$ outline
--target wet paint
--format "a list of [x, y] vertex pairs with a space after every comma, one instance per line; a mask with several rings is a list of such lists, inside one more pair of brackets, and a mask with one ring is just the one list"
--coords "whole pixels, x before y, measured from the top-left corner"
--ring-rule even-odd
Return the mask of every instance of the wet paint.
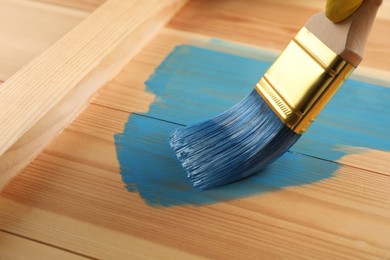
[[[172, 129], [212, 117], [232, 106], [247, 95], [261, 76], [271, 64], [268, 57], [262, 59], [260, 54], [251, 57], [216, 50], [217, 41], [213, 41], [213, 48], [189, 46], [178, 46], [155, 71], [146, 83], [148, 91], [157, 95], [147, 114], [130, 116], [123, 133], [115, 136], [118, 158], [120, 163], [122, 178], [129, 191], [137, 191], [148, 204], [158, 206], [167, 206], [187, 204], [196, 205], [207, 204], [249, 196], [265, 192], [274, 191], [285, 187], [308, 184], [320, 181], [332, 176], [339, 166], [335, 161], [346, 154], [345, 150], [337, 149], [337, 145], [365, 147], [373, 149], [390, 150], [389, 139], [385, 133], [390, 125], [390, 106], [387, 102], [390, 97], [390, 89], [356, 81], [349, 81], [345, 85], [321, 114], [317, 121], [290, 151], [257, 175], [227, 186], [203, 192], [193, 188], [187, 179], [168, 144], [169, 134]], [[237, 44], [237, 52], [241, 51], [243, 47]], [[230, 49], [234, 48], [234, 44], [229, 44]]]
[[247, 58], [207, 49], [184, 45], [176, 47], [175, 49], [156, 70], [146, 83], [147, 87], [147, 91], [153, 92], [156, 96], [156, 100], [151, 106], [147, 115], [153, 117], [181, 124], [189, 124], [204, 120], [216, 115], [230, 107], [246, 96], [252, 90], [254, 85], [259, 78], [259, 72], [261, 73], [269, 67], [269, 63], [259, 62], [259, 60]]
[[[357, 147], [361, 148], [382, 150], [390, 150], [390, 140], [389, 136], [390, 122], [390, 89], [388, 88], [354, 80], [349, 80], [336, 94], [310, 128], [292, 150], [329, 160], [336, 160], [347, 154], [349, 150], [339, 148], [341, 146]], [[360, 153], [361, 151], [355, 150]]]
[[274, 191], [284, 187], [312, 183], [330, 177], [337, 168], [337, 164], [315, 159], [291, 152], [287, 153], [260, 173], [254, 176], [239, 182], [216, 189], [201, 191], [191, 185], [168, 143], [169, 133], [179, 126], [172, 123], [138, 115], [132, 115], [127, 123], [124, 133], [116, 136], [118, 158], [120, 162], [122, 178], [129, 191], [137, 191], [149, 205], [160, 206], [167, 206], [188, 204], [195, 205], [207, 204], [250, 196], [264, 192]]

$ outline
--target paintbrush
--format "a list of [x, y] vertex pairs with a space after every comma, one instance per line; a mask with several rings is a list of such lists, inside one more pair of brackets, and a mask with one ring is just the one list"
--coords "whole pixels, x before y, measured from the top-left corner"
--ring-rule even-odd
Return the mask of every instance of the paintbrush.
[[303, 134], [328, 102], [361, 61], [366, 41], [381, 0], [365, 0], [362, 4], [352, 15], [342, 22], [336, 24], [327, 19], [323, 11], [314, 15], [297, 34], [256, 85], [253, 91], [245, 98], [233, 107], [214, 118], [188, 127], [174, 130], [171, 134], [170, 144], [180, 162], [194, 186], [203, 189], [224, 185], [244, 178], [258, 172], [286, 152]]

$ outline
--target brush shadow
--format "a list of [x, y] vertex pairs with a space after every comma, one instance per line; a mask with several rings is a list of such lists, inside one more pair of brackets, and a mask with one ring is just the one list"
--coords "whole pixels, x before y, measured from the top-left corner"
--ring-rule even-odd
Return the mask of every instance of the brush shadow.
[[120, 163], [122, 178], [128, 190], [134, 192], [138, 192], [148, 205], [165, 207], [177, 205], [192, 205], [197, 206], [251, 196], [261, 193], [275, 191], [290, 186], [302, 185], [320, 181], [331, 176], [338, 166], [336, 163], [330, 163], [298, 154], [288, 152], [267, 168], [249, 178], [223, 187], [204, 191], [192, 187], [168, 143], [169, 135], [172, 130], [178, 126], [174, 124], [152, 118], [136, 115], [131, 115], [123, 133], [115, 136], [118, 159]]

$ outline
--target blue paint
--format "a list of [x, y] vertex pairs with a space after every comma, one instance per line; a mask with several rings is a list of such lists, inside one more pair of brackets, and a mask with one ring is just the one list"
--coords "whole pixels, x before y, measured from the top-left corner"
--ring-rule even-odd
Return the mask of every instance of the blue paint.
[[210, 118], [226, 110], [246, 96], [271, 63], [257, 58], [251, 58], [190, 46], [178, 46], [164, 61], [146, 83], [147, 89], [156, 95], [156, 100], [144, 116], [131, 115], [123, 133], [115, 136], [122, 177], [129, 191], [138, 191], [148, 204], [166, 206], [186, 204], [201, 205], [248, 196], [271, 190], [277, 190], [287, 186], [303, 185], [319, 181], [332, 176], [339, 166], [339, 164], [302, 155], [307, 154], [328, 160], [337, 160], [346, 153], [336, 148], [337, 145], [354, 146], [385, 150], [390, 150], [390, 141], [387, 133], [390, 125], [390, 89], [356, 81], [349, 80], [321, 114], [318, 119], [289, 152], [258, 174], [242, 181], [220, 188], [203, 192], [192, 188], [168, 144], [169, 132], [180, 125], [187, 125]]
[[218, 187], [237, 181], [257, 173], [285, 153], [301, 136], [297, 134], [285, 125], [261, 97], [256, 90], [252, 90], [248, 96], [238, 103], [216, 117], [198, 123], [187, 127], [182, 127], [174, 130], [171, 135], [170, 144], [194, 186], [203, 189]]
[[167, 206], [188, 204], [195, 205], [209, 204], [253, 195], [265, 192], [274, 191], [283, 187], [299, 185], [315, 182], [331, 176], [332, 172], [337, 168], [337, 164], [319, 160], [313, 163], [314, 159], [299, 154], [287, 153], [259, 174], [235, 183], [216, 189], [204, 191], [194, 188], [186, 176], [168, 143], [170, 131], [179, 126], [175, 124], [138, 115], [132, 115], [126, 125], [124, 133], [114, 136], [117, 146], [118, 160], [120, 161], [122, 178], [129, 191], [137, 191], [148, 204], [154, 206]]
[[383, 87], [367, 83], [354, 80], [349, 80], [337, 93], [310, 128], [296, 144], [291, 150], [330, 160], [337, 160], [346, 154], [346, 151], [338, 149], [338, 146], [344, 146], [361, 147], [380, 150], [390, 150], [390, 140], [389, 136], [390, 122], [390, 89]]
[[148, 91], [153, 92], [158, 98], [157, 102], [153, 103], [148, 114], [150, 116], [177, 123], [186, 125], [208, 119], [226, 110], [250, 93], [259, 78], [259, 72], [265, 71], [269, 67], [268, 63], [260, 62], [256, 60], [200, 48], [189, 46], [178, 46], [164, 61], [146, 83]]

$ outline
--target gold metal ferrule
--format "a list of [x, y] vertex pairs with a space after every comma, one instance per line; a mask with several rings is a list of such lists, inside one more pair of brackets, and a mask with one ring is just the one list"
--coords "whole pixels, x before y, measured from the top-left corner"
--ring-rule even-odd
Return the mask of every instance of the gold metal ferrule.
[[263, 76], [257, 84], [255, 88], [277, 115], [290, 129], [299, 134], [304, 133], [320, 112], [355, 68], [335, 53], [307, 29], [304, 26], [297, 34], [284, 51]]

